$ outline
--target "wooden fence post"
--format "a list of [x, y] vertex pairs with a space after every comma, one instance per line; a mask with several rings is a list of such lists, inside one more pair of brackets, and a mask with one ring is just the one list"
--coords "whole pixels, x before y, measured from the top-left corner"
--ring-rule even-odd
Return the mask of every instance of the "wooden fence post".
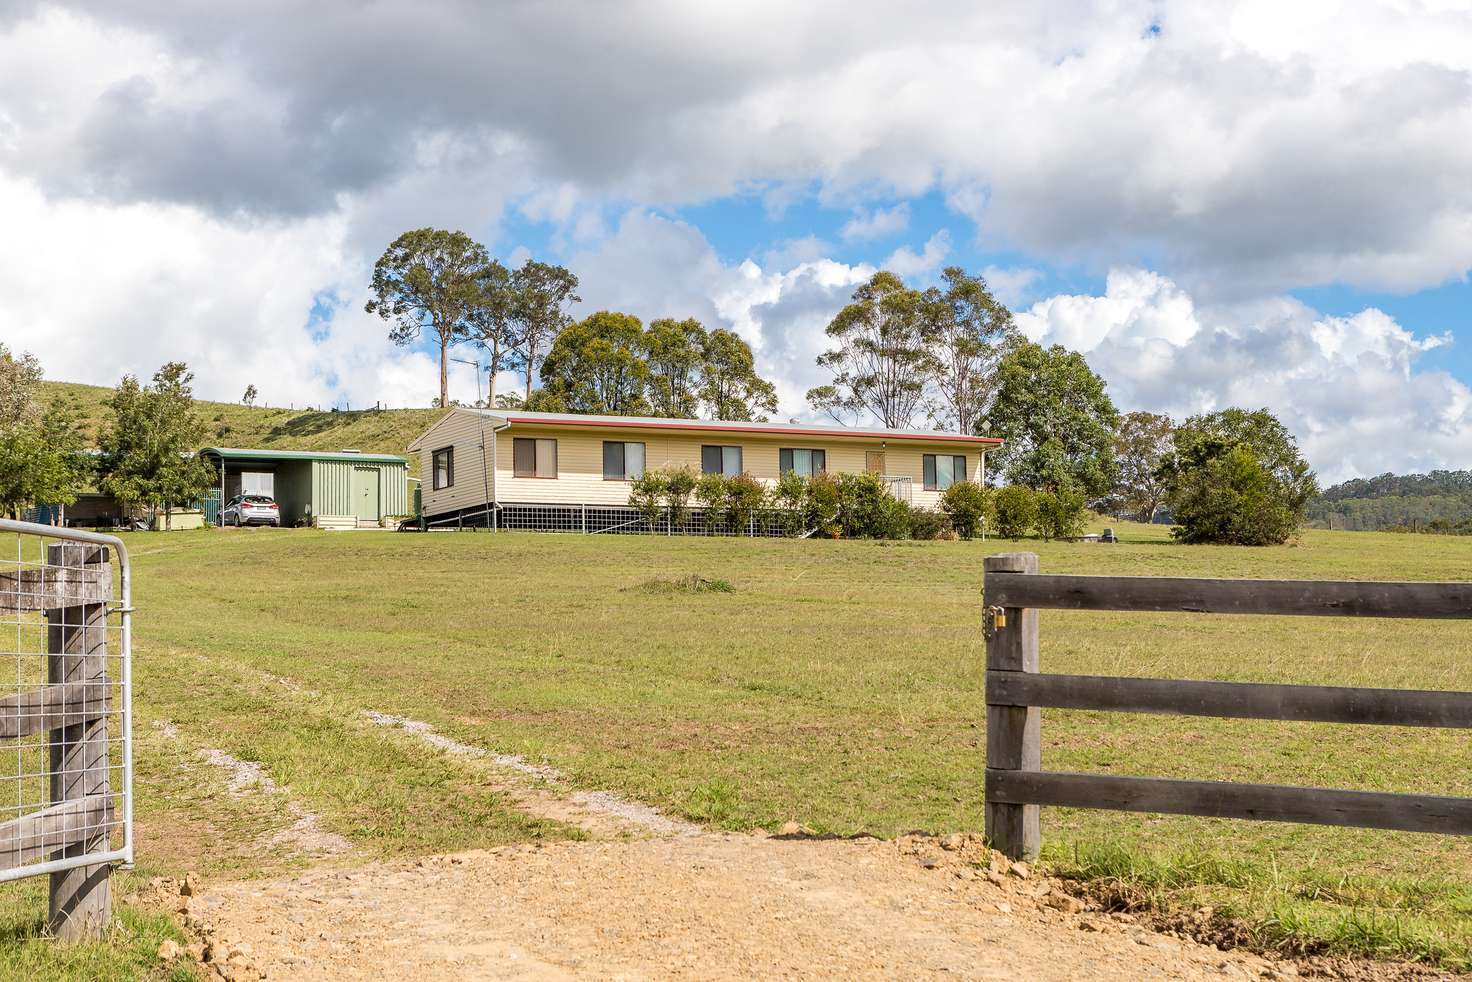
[[[104, 603], [90, 603], [48, 610], [48, 679], [51, 684], [82, 683], [88, 688], [100, 688], [102, 699], [107, 697], [107, 611]], [[51, 804], [99, 796], [105, 808], [95, 814], [108, 815], [109, 794], [107, 719], [105, 714], [50, 731]], [[49, 924], [51, 932], [62, 941], [101, 938], [111, 918], [109, 864], [76, 868], [50, 874]], [[49, 568], [108, 564], [108, 548], [70, 542], [50, 544], [46, 550]], [[105, 850], [110, 823], [104, 819], [99, 829], [53, 854], [53, 860]]]
[[[988, 697], [986, 763], [987, 771], [1040, 771], [1040, 710], [1035, 707], [993, 705]], [[1034, 608], [1000, 608], [1005, 625], [995, 629], [987, 640], [987, 671], [1038, 673], [1039, 669], [1038, 611]], [[1012, 859], [1035, 859], [1040, 849], [1039, 805], [994, 802], [988, 797], [984, 804], [985, 835], [991, 845]], [[983, 566], [989, 580], [992, 573], [1035, 574], [1040, 570], [1036, 553], [1008, 553], [986, 557]]]

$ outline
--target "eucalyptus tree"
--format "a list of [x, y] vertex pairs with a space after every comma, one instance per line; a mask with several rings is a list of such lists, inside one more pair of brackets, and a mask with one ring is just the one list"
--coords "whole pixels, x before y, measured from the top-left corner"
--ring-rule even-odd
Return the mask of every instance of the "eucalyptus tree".
[[951, 266], [943, 271], [944, 290], [935, 286], [924, 293], [922, 335], [930, 356], [935, 395], [931, 415], [935, 423], [963, 434], [971, 434], [989, 404], [996, 386], [995, 371], [1005, 348], [1019, 336], [1010, 311], [993, 296], [982, 275], [968, 275], [962, 267]]
[[411, 345], [427, 331], [436, 339], [439, 355], [439, 406], [448, 406], [448, 348], [468, 336], [472, 316], [482, 301], [482, 278], [490, 261], [485, 248], [463, 232], [423, 228], [403, 233], [391, 243], [375, 265], [370, 286], [372, 297], [365, 305], [365, 312], [376, 314], [392, 325], [389, 337], [396, 345]]
[[650, 322], [644, 335], [644, 350], [648, 366], [647, 395], [651, 413], [655, 416], [671, 418], [696, 418], [699, 412], [699, 392], [704, 352], [708, 339], [707, 331], [699, 321], [693, 318], [678, 320], [666, 318]]
[[735, 332], [720, 327], [709, 332], [703, 340], [699, 369], [698, 396], [711, 419], [735, 421], [765, 421], [777, 408], [776, 387], [757, 372], [752, 351], [748, 343]]
[[525, 398], [529, 403], [532, 397], [533, 382], [545, 352], [549, 351], [558, 335], [573, 321], [566, 307], [582, 300], [577, 294], [578, 277], [564, 267], [529, 259], [511, 275], [510, 286], [514, 298], [513, 321], [516, 332], [516, 341], [513, 349], [516, 366], [523, 372], [525, 380]]
[[925, 341], [925, 302], [921, 293], [905, 285], [896, 274], [881, 270], [854, 292], [851, 300], [828, 325], [824, 333], [837, 344], [819, 356], [816, 363], [833, 374], [831, 383], [808, 390], [808, 402], [840, 422], [869, 412], [888, 428], [909, 427], [934, 372], [934, 363]]

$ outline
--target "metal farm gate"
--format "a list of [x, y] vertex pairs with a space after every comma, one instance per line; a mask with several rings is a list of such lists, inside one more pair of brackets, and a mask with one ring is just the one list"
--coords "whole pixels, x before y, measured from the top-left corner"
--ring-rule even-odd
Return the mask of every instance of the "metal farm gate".
[[62, 939], [98, 938], [110, 923], [110, 868], [133, 861], [130, 624], [131, 579], [126, 547], [117, 537], [0, 519], [0, 674], [0, 717], [0, 882], [44, 874], [50, 876], [50, 930]]

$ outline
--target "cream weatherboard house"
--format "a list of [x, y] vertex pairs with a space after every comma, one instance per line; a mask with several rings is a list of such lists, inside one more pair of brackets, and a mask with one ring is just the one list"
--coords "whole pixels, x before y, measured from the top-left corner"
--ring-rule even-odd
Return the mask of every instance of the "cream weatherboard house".
[[750, 474], [771, 484], [787, 469], [803, 474], [868, 471], [880, 475], [893, 495], [921, 507], [936, 507], [944, 490], [957, 480], [984, 481], [986, 451], [1001, 444], [999, 439], [934, 432], [848, 428], [836, 426], [581, 415], [453, 408], [408, 446], [421, 457], [422, 514], [428, 523], [494, 524], [501, 527], [607, 530], [627, 520], [629, 481], [646, 470], [686, 467], [697, 473]]

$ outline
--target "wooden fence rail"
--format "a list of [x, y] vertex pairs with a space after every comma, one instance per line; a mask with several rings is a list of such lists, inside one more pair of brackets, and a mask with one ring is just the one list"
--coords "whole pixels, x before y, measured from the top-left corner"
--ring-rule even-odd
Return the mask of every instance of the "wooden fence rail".
[[985, 796], [985, 833], [994, 846], [1012, 858], [1035, 857], [1041, 845], [1039, 805], [1052, 805], [1472, 835], [1472, 798], [1105, 775], [1041, 771], [1040, 708], [1058, 708], [1257, 719], [1472, 729], [1472, 692], [1430, 691], [1041, 674], [1038, 609], [1210, 612], [1214, 613], [1472, 619], [1472, 584], [1287, 581], [1042, 575], [1034, 553], [989, 556], [985, 561], [987, 749]]

